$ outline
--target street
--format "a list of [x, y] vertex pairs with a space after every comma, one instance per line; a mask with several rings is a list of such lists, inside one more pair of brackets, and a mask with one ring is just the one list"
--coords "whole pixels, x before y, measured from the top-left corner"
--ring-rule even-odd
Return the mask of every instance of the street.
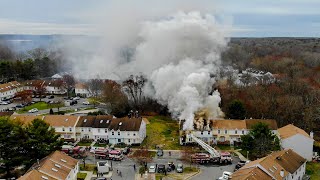
[[[139, 167], [136, 163], [136, 173], [133, 166], [136, 162], [132, 159], [128, 158], [125, 155], [125, 158], [121, 161], [114, 161], [108, 160], [110, 166], [112, 161], [112, 165], [113, 171], [112, 179], [119, 180], [130, 180], [134, 179], [135, 175], [139, 171]], [[197, 166], [201, 171], [199, 174], [191, 178], [191, 179], [195, 180], [214, 179], [214, 180], [218, 178], [222, 175], [223, 171], [226, 171], [233, 172], [236, 164], [238, 163], [239, 159], [240, 158], [234, 157], [233, 158], [233, 163], [229, 165], [200, 165], [192, 164], [192, 166]], [[189, 163], [185, 163], [180, 160], [179, 161], [181, 154], [179, 151], [172, 151], [170, 157], [168, 152], [164, 152], [164, 155], [161, 157], [154, 157], [151, 163], [148, 163], [148, 168], [152, 165], [156, 165], [163, 164], [167, 166], [168, 162], [172, 162], [176, 165], [180, 163], [185, 167], [187, 167], [191, 165]], [[92, 153], [91, 155], [86, 158], [86, 164], [97, 164], [95, 163], [101, 160], [99, 159], [95, 159]], [[122, 175], [122, 177], [121, 178], [118, 174], [117, 176], [117, 170], [121, 171]], [[175, 173], [175, 171], [174, 172], [170, 172], [167, 174], [174, 173]], [[82, 160], [80, 164], [83, 164]]]

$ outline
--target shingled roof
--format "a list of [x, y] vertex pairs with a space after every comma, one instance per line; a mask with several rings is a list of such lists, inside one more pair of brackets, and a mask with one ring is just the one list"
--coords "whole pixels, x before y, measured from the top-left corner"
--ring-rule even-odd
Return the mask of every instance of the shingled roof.
[[81, 116], [78, 121], [76, 127], [92, 127], [96, 119], [96, 116]]
[[127, 118], [129, 117], [122, 118], [113, 118], [113, 116], [107, 115], [99, 115], [98, 117], [97, 115], [95, 122], [94, 120], [93, 128], [108, 128], [106, 129], [117, 131], [115, 130], [126, 131], [139, 131], [141, 123], [142, 123], [142, 118]]
[[246, 120], [246, 125], [247, 129], [252, 129], [253, 126], [258, 123], [263, 123], [267, 124], [270, 129], [272, 130], [276, 130], [278, 129], [277, 122], [273, 119], [246, 119], [245, 122]]
[[287, 125], [279, 129], [278, 128], [278, 132], [279, 134], [281, 139], [285, 139], [293, 136], [297, 134], [300, 134], [306, 137], [311, 138], [308, 133], [307, 133], [303, 130], [291, 124], [290, 124], [288, 125]]

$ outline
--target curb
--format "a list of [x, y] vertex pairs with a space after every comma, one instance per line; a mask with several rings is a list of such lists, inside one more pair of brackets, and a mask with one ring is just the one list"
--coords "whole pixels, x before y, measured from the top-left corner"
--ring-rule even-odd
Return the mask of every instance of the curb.
[[196, 176], [201, 173], [201, 169], [199, 169], [199, 171], [197, 173], [193, 174], [188, 177], [185, 178], [187, 179], [191, 179], [191, 178]]

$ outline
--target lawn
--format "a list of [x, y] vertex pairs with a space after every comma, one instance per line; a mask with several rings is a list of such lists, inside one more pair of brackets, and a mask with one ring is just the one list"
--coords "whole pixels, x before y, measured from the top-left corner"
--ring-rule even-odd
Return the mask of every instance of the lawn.
[[81, 141], [77, 143], [77, 146], [89, 146], [93, 143], [91, 142], [81, 142]]
[[152, 117], [148, 117], [149, 124], [147, 124], [147, 136], [141, 145], [142, 146], [147, 146], [148, 148], [155, 149], [156, 145], [160, 146], [164, 149], [171, 149], [175, 150], [176, 149], [181, 149], [181, 147], [179, 143], [179, 126], [177, 121], [171, 119], [171, 118], [160, 116], [156, 116]]
[[83, 171], [93, 171], [93, 174], [96, 174], [97, 169], [96, 165], [92, 164], [86, 164], [86, 166], [85, 168], [83, 164], [80, 164], [80, 170]]
[[306, 174], [311, 175], [311, 180], [319, 180], [320, 178], [320, 163], [314, 162], [308, 162], [307, 165], [306, 170]]
[[86, 178], [87, 174], [88, 173], [78, 173], [77, 176], [77, 180], [84, 180]]
[[[20, 114], [23, 113], [28, 112], [30, 110], [34, 108], [37, 108], [39, 110], [49, 109], [52, 108], [56, 108], [56, 105], [50, 104], [45, 103], [47, 102], [39, 102], [32, 104], [21, 109], [16, 112]], [[62, 105], [59, 106], [62, 107]]]

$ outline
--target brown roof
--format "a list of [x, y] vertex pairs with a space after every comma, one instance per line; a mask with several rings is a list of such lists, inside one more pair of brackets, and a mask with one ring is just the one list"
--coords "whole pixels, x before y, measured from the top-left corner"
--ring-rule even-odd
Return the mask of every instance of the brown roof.
[[76, 127], [92, 127], [96, 118], [96, 116], [81, 116], [79, 119], [77, 124]]
[[23, 84], [26, 86], [42, 86], [46, 83], [45, 82], [44, 80], [27, 80], [29, 81], [25, 81]]
[[79, 116], [63, 115], [48, 115], [44, 117], [44, 119], [45, 121], [50, 124], [50, 126], [56, 127], [60, 126], [69, 127], [75, 126], [77, 122], [77, 120]]
[[42, 121], [43, 117], [43, 116], [27, 115], [12, 115], [11, 114], [10, 119], [14, 120], [18, 120], [20, 121], [25, 125], [29, 124], [30, 123], [35, 119], [41, 119]]
[[262, 170], [260, 168], [256, 167], [250, 167], [252, 168], [242, 169], [241, 169], [232, 174], [232, 178], [230, 179], [239, 180], [272, 180], [272, 177], [270, 176]]
[[49, 80], [45, 81], [45, 85], [47, 86], [56, 87], [61, 87], [65, 84], [64, 83], [62, 80], [58, 79], [54, 80]]
[[77, 83], [76, 85], [75, 83], [75, 88], [78, 89], [88, 89], [87, 85], [86, 85], [82, 83]]
[[211, 122], [213, 128], [218, 129], [246, 129], [246, 124], [245, 120], [212, 120], [212, 124]]
[[19, 82], [15, 81], [7, 83], [4, 84], [0, 84], [0, 92], [4, 92], [9, 91], [16, 88], [20, 87], [21, 85]]
[[141, 123], [142, 123], [142, 118], [130, 118], [126, 117], [122, 118], [113, 118], [113, 116], [107, 115], [99, 115], [98, 117], [97, 115], [95, 122], [94, 120], [93, 128], [106, 128], [110, 130], [132, 131], [139, 131]]
[[278, 128], [276, 120], [270, 119], [246, 119], [245, 122], [246, 120], [246, 125], [247, 129], [252, 129], [252, 126], [260, 122], [263, 123], [267, 124], [271, 130], [277, 130]]
[[249, 168], [261, 166], [270, 174], [277, 179], [283, 179], [280, 175], [280, 171], [284, 169], [284, 176], [286, 176], [290, 173], [292, 174], [297, 171], [297, 169], [301, 167], [306, 161], [305, 159], [290, 149], [274, 152], [271, 154], [263, 158], [251, 162], [247, 164], [239, 170], [243, 170]]
[[51, 180], [52, 179], [66, 179], [68, 176], [71, 170], [72, 170], [77, 166], [78, 162], [79, 161], [75, 159], [60, 151], [55, 151], [46, 157], [40, 160], [39, 163], [35, 163], [25, 175], [19, 178], [24, 180], [43, 179], [42, 176], [44, 176]]
[[279, 134], [281, 139], [285, 139], [295, 135], [298, 134], [300, 134], [306, 137], [311, 138], [305, 131], [291, 124], [290, 124], [288, 125], [287, 125], [279, 129], [278, 128], [278, 132]]

